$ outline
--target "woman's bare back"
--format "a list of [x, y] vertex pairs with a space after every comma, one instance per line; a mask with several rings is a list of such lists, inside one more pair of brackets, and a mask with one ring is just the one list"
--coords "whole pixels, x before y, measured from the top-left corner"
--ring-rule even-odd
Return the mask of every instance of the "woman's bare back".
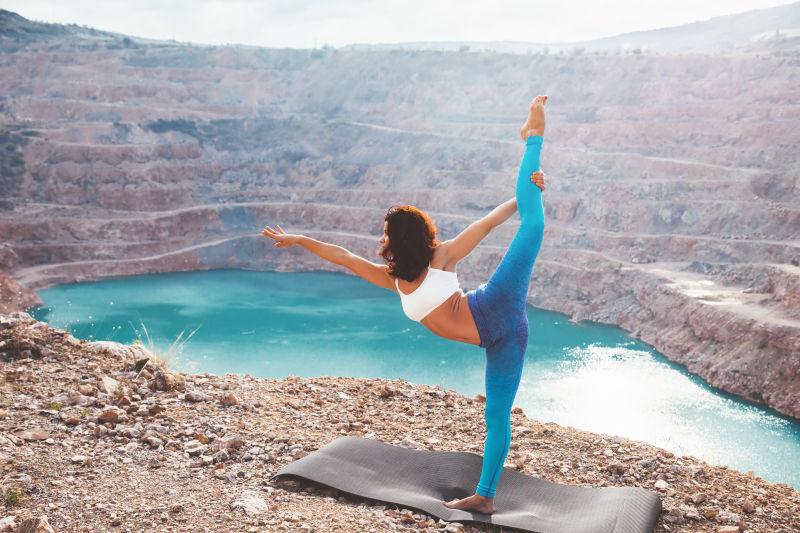
[[[462, 290], [458, 290], [421, 320], [421, 323], [435, 334], [448, 339], [475, 345], [480, 345], [480, 337], [467, 300], [467, 296]], [[451, 272], [455, 271], [455, 264], [448, 264], [445, 250], [441, 244], [434, 250], [434, 254], [430, 263], [430, 267]], [[398, 285], [403, 294], [410, 294], [424, 282], [427, 272], [425, 271], [412, 282], [398, 279]]]

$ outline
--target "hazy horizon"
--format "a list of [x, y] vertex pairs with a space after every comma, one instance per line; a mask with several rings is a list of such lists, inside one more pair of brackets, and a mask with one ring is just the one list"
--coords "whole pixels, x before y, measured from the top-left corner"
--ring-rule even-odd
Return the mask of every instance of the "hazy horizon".
[[139, 2], [79, 0], [65, 4], [50, 0], [12, 0], [0, 2], [0, 7], [17, 13], [34, 21], [81, 25], [137, 37], [203, 44], [238, 44], [282, 48], [315, 48], [326, 44], [338, 47], [350, 44], [377, 44], [462, 41], [516, 41], [542, 43], [559, 43], [591, 40], [631, 32], [652, 30], [696, 22], [714, 17], [791, 4], [784, 0], [714, 0], [700, 3], [687, 0], [676, 0], [670, 3], [627, 0], [599, 3], [586, 0], [537, 2], [538, 8], [520, 0], [461, 2], [444, 0], [431, 4], [418, 0], [388, 0], [377, 4], [368, 0], [351, 0], [333, 4], [315, 0], [235, 0], [227, 2], [216, 0], [175, 0], [167, 3], [149, 0]]

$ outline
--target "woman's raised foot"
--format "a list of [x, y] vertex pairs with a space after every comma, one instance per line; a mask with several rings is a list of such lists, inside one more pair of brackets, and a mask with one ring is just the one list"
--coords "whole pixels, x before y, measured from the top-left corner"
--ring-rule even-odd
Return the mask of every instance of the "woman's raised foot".
[[543, 136], [545, 128], [545, 107], [548, 97], [547, 95], [538, 95], [530, 102], [529, 114], [527, 119], [521, 130], [521, 135], [524, 140], [533, 135]]

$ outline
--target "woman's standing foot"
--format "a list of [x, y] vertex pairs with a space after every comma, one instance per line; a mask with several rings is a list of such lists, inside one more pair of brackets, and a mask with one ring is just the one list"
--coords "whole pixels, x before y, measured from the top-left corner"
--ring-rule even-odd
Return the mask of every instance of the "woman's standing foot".
[[460, 499], [453, 499], [448, 502], [442, 501], [443, 505], [449, 508], [486, 514], [492, 514], [495, 510], [493, 506], [493, 498], [486, 498], [476, 493], [468, 497]]

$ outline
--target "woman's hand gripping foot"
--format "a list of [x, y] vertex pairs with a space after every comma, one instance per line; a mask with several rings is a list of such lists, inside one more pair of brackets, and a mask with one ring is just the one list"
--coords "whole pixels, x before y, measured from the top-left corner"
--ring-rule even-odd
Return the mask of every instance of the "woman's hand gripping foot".
[[442, 504], [446, 507], [453, 509], [457, 509], [476, 513], [491, 514], [495, 511], [493, 504], [494, 499], [484, 497], [476, 493], [468, 497], [460, 499], [454, 499], [448, 502], [442, 501]]
[[536, 135], [543, 136], [545, 128], [545, 107], [548, 97], [547, 95], [537, 95], [530, 104], [529, 114], [527, 119], [520, 132], [523, 140]]

